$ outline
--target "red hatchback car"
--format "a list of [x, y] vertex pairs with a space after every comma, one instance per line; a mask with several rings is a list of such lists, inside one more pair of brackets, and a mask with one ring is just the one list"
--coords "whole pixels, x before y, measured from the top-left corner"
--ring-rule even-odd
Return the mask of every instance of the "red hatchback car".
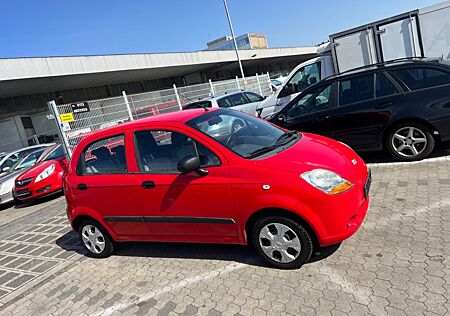
[[29, 169], [16, 178], [13, 193], [14, 199], [18, 202], [24, 202], [59, 192], [62, 190], [63, 175], [67, 169], [68, 164], [65, 156], [63, 147], [60, 145], [56, 145], [46, 150], [39, 159], [34, 166]]
[[[78, 232], [82, 243], [92, 257], [106, 257], [113, 252], [114, 242], [141, 241], [252, 244], [268, 264], [280, 268], [298, 268], [309, 259], [314, 248], [341, 242], [353, 234], [360, 226], [367, 212], [369, 200], [370, 173], [362, 159], [346, 145], [320, 136], [283, 130], [265, 121], [246, 114], [228, 109], [196, 109], [161, 115], [128, 123], [100, 131], [83, 139], [75, 149], [64, 182], [68, 217], [74, 230]], [[241, 126], [236, 130], [236, 121]]]

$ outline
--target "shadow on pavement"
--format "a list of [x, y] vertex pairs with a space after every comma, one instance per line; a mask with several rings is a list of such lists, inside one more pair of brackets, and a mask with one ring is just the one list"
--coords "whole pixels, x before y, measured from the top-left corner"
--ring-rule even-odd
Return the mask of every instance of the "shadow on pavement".
[[[400, 162], [393, 158], [385, 152], [361, 152], [357, 154], [359, 154], [363, 160], [367, 163], [381, 163], [396, 162]], [[436, 144], [436, 146], [434, 150], [429, 157], [425, 158], [424, 160], [431, 158], [450, 156], [450, 142], [446, 142], [444, 143], [440, 143]]]
[[[249, 247], [238, 245], [208, 244], [181, 243], [141, 242], [127, 242], [125, 243], [116, 243], [116, 247], [113, 256], [121, 256], [159, 258], [193, 259], [208, 260], [214, 260], [233, 261], [255, 266], [264, 267], [268, 266], [261, 260], [255, 251]], [[69, 232], [57, 239], [56, 244], [63, 249], [67, 251], [73, 251], [86, 256], [87, 252], [79, 241], [78, 236], [75, 232]], [[311, 257], [308, 263], [316, 262], [324, 259], [331, 255], [339, 249], [340, 244], [334, 245], [322, 248], [314, 253]]]

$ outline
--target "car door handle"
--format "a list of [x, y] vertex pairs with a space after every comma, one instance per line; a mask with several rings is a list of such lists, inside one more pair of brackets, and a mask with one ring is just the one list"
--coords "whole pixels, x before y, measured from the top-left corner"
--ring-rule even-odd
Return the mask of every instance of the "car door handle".
[[88, 188], [89, 187], [85, 184], [81, 183], [77, 185], [77, 188], [80, 190], [87, 190]]
[[317, 120], [318, 121], [323, 121], [330, 118], [332, 116], [328, 115], [323, 115], [325, 116], [319, 116]]
[[146, 189], [151, 189], [155, 187], [155, 183], [152, 181], [146, 181], [142, 182], [142, 187]]
[[378, 104], [375, 108], [378, 109], [383, 109], [388, 107], [392, 105], [392, 102], [388, 101], [387, 102], [383, 102]]

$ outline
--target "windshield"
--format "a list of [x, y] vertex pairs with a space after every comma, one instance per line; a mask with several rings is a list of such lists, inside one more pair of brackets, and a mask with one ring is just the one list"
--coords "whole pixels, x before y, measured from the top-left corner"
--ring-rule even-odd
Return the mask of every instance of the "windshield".
[[209, 101], [197, 101], [199, 102], [191, 103], [183, 107], [184, 110], [190, 109], [201, 108], [211, 108], [212, 106], [211, 102]]
[[187, 122], [186, 124], [206, 134], [216, 140], [229, 149], [245, 158], [255, 158], [282, 146], [285, 145], [293, 139], [298, 137], [297, 133], [286, 132], [264, 121], [253, 116], [229, 109], [220, 110], [209, 112]]
[[44, 157], [43, 161], [47, 161], [55, 159], [62, 157], [64, 157], [64, 150], [62, 146], [60, 145], [58, 145], [50, 154], [45, 157]]
[[46, 149], [43, 149], [36, 151], [25, 157], [21, 160], [19, 161], [11, 168], [13, 171], [28, 168], [34, 165], [39, 158], [45, 150]]

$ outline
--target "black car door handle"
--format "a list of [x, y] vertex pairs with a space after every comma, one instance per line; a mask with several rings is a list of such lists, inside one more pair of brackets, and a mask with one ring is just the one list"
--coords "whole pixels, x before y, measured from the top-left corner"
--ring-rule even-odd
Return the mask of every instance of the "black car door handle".
[[328, 115], [323, 115], [325, 116], [319, 116], [317, 120], [318, 121], [323, 121], [330, 118], [332, 116]]
[[152, 181], [146, 181], [142, 182], [142, 187], [146, 189], [151, 189], [155, 187], [155, 183]]
[[85, 184], [81, 183], [77, 185], [77, 188], [80, 190], [87, 190], [88, 188], [89, 187]]
[[389, 102], [383, 102], [378, 104], [375, 108], [378, 109], [383, 109], [388, 107], [392, 105], [392, 102], [388, 101]]

